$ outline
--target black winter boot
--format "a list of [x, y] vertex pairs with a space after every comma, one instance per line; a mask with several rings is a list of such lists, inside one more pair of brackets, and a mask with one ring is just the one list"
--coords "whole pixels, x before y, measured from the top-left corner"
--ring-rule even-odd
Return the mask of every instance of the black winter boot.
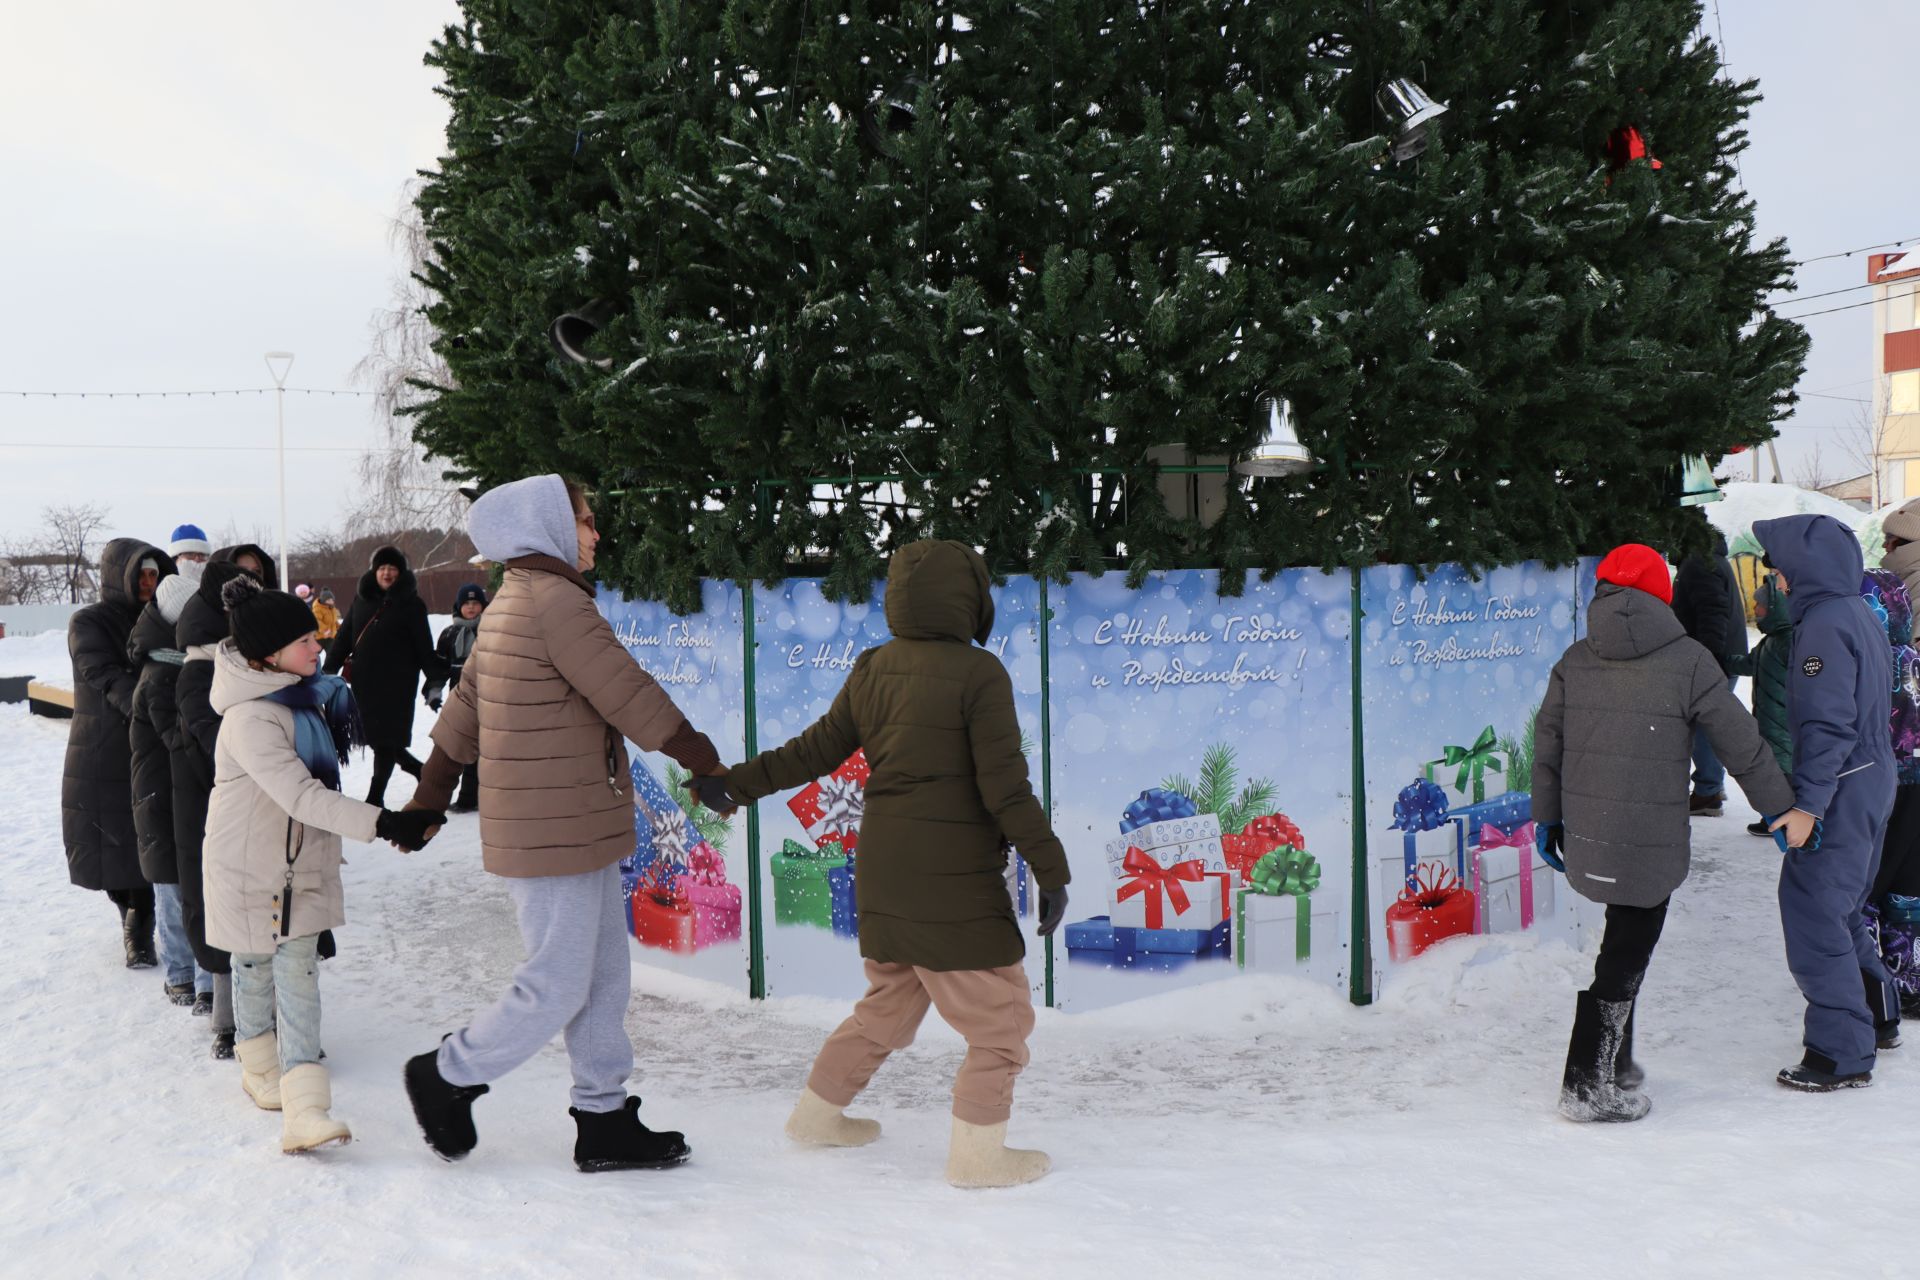
[[235, 1055], [235, 1032], [233, 1028], [214, 1030], [211, 1051], [211, 1056], [217, 1060], [232, 1060]]
[[1638, 1090], [1645, 1082], [1645, 1072], [1633, 1058], [1633, 1044], [1635, 1020], [1637, 1013], [1637, 999], [1630, 1006], [1628, 1015], [1622, 1031], [1619, 1047], [1615, 1059], [1614, 1080], [1622, 1090]]
[[490, 1091], [488, 1085], [460, 1086], [447, 1082], [437, 1069], [437, 1049], [411, 1058], [405, 1065], [404, 1082], [416, 1119], [429, 1146], [442, 1159], [450, 1162], [463, 1158], [477, 1145], [477, 1133], [471, 1114], [472, 1101]]
[[179, 984], [164, 984], [163, 993], [170, 1004], [178, 1006], [192, 1006], [196, 997], [192, 981]]
[[136, 905], [123, 910], [122, 917], [126, 968], [139, 969], [156, 967], [157, 961], [154, 949], [154, 921], [151, 906]]
[[1868, 1087], [1871, 1083], [1871, 1071], [1843, 1075], [1837, 1072], [1837, 1064], [1830, 1058], [1808, 1049], [1799, 1065], [1781, 1069], [1776, 1082], [1787, 1088], [1804, 1092], [1830, 1092], [1842, 1089]]
[[1642, 1118], [1649, 1112], [1651, 1103], [1643, 1094], [1624, 1092], [1614, 1078], [1625, 1028], [1633, 1008], [1633, 1001], [1601, 1001], [1590, 990], [1577, 993], [1576, 1017], [1570, 1041], [1558, 1110], [1568, 1119], [1583, 1122], [1631, 1122]]
[[193, 995], [191, 1013], [195, 1016], [203, 1017], [210, 1016], [213, 1011], [213, 997], [211, 992], [198, 992]]
[[576, 1165], [583, 1173], [631, 1169], [664, 1169], [684, 1163], [690, 1157], [690, 1149], [679, 1132], [653, 1132], [638, 1120], [639, 1098], [629, 1096], [621, 1110], [603, 1113], [585, 1112], [569, 1107], [569, 1113], [576, 1121], [578, 1134], [574, 1154]]
[[1902, 1042], [1900, 1032], [1901, 1009], [1897, 993], [1890, 983], [1882, 981], [1866, 969], [1861, 970], [1868, 1009], [1875, 1022], [1877, 1049], [1883, 1051], [1899, 1048]]

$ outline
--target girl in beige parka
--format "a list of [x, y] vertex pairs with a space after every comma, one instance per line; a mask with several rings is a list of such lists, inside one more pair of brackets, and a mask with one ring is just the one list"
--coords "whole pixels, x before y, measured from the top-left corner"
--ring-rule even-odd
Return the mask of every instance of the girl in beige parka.
[[364, 842], [379, 836], [411, 851], [444, 816], [434, 812], [393, 813], [340, 794], [339, 767], [355, 739], [352, 693], [338, 678], [316, 675], [321, 651], [310, 611], [293, 595], [265, 589], [244, 574], [222, 589], [233, 635], [216, 648], [210, 703], [221, 719], [202, 858], [209, 944], [232, 953], [236, 1029], [243, 1088], [259, 1107], [283, 1113], [282, 1151], [294, 1153], [342, 1143], [351, 1137], [346, 1125], [330, 1117], [330, 1078], [320, 1059], [317, 937], [345, 924], [340, 868], [342, 835]]

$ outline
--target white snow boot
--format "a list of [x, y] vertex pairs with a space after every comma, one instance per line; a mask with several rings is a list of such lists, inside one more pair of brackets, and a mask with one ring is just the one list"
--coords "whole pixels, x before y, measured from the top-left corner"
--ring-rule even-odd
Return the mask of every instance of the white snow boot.
[[270, 1031], [235, 1044], [234, 1049], [242, 1067], [242, 1084], [245, 1091], [260, 1109], [271, 1111], [281, 1110], [282, 1104], [280, 1087], [282, 1074], [277, 1049], [277, 1033]]
[[843, 1107], [832, 1104], [809, 1089], [805, 1089], [784, 1128], [789, 1139], [803, 1144], [833, 1147], [857, 1147], [870, 1143], [879, 1137], [881, 1126], [877, 1120], [846, 1117]]
[[990, 1125], [974, 1125], [954, 1117], [946, 1178], [953, 1186], [965, 1188], [1007, 1187], [1034, 1181], [1046, 1175], [1051, 1167], [1051, 1160], [1044, 1152], [1006, 1148], [1005, 1141], [1007, 1122]]
[[289, 1154], [309, 1151], [351, 1141], [349, 1126], [329, 1115], [331, 1099], [330, 1077], [326, 1068], [316, 1064], [302, 1064], [285, 1072], [280, 1081], [283, 1122], [282, 1151]]

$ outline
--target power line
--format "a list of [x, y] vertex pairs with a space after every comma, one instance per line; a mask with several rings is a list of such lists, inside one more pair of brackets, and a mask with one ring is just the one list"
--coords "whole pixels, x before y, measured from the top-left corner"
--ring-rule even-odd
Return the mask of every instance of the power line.
[[[84, 398], [156, 398], [208, 396], [215, 397], [223, 395], [240, 396], [248, 394], [265, 395], [275, 388], [242, 388], [240, 389], [140, 391], [68, 391], [0, 390], [0, 397]], [[288, 393], [313, 395], [359, 397], [378, 396], [378, 391], [301, 388], [285, 388]]]
[[1901, 240], [1867, 245], [1841, 252], [1816, 256], [1794, 261], [1788, 265], [1802, 266], [1818, 262], [1846, 258], [1878, 249], [1903, 247], [1920, 241], [1920, 236], [1913, 236]]
[[1753, 328], [1771, 319], [1796, 321], [1858, 309], [1863, 307], [1880, 305], [1881, 300], [1876, 298], [1794, 315], [1778, 315], [1770, 311], [1768, 315], [1751, 320], [1742, 325], [1742, 328]]
[[[26, 441], [0, 441], [0, 448], [124, 451], [276, 452], [276, 446], [149, 444], [136, 443], [113, 444]], [[287, 446], [286, 452], [362, 454], [384, 452], [411, 452], [405, 448], [389, 447], [356, 448], [347, 446]]]

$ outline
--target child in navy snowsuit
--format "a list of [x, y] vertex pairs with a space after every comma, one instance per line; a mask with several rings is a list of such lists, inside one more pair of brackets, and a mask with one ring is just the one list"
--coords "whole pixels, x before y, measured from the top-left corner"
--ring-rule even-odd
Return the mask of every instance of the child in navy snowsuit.
[[1889, 730], [1892, 672], [1887, 633], [1860, 594], [1864, 559], [1854, 534], [1831, 517], [1800, 515], [1758, 522], [1753, 531], [1786, 584], [1794, 633], [1790, 662], [1788, 703], [1794, 751], [1794, 809], [1769, 821], [1788, 838], [1778, 894], [1789, 967], [1807, 1002], [1803, 1061], [1778, 1073], [1781, 1085], [1811, 1092], [1868, 1085], [1877, 1049], [1898, 1044], [1898, 1003], [1863, 912], [1874, 878], [1897, 780]]

